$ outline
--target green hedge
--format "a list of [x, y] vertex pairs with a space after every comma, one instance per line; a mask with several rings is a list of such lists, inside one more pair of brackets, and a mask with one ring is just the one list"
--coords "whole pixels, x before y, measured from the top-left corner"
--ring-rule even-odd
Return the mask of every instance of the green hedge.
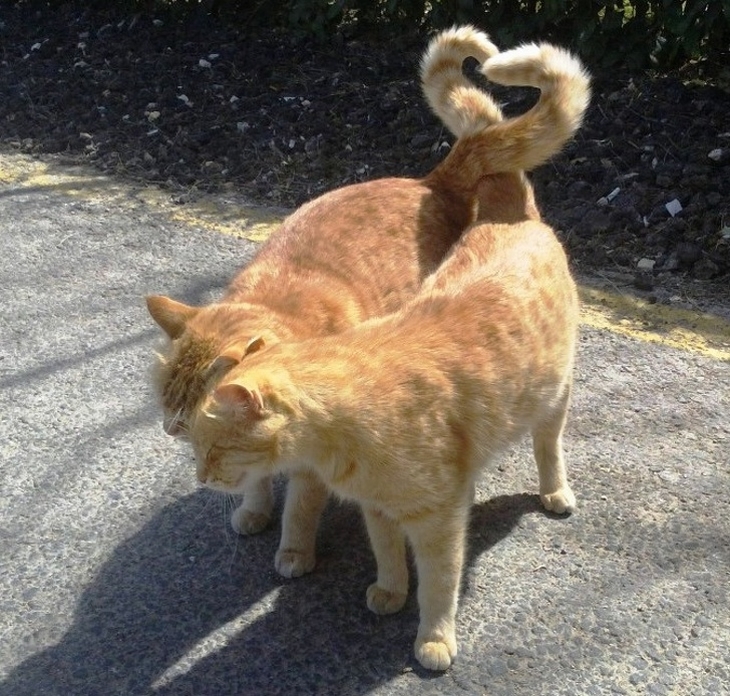
[[[244, 27], [253, 26], [291, 30], [307, 36], [325, 37], [340, 30], [354, 33], [375, 31], [384, 36], [443, 28], [458, 23], [471, 22], [489, 32], [500, 45], [507, 46], [526, 40], [550, 40], [573, 48], [593, 65], [641, 68], [650, 66], [671, 67], [699, 58], [728, 60], [730, 56], [730, 0], [619, 0], [611, 4], [596, 0], [115, 0], [87, 0], [82, 6], [107, 9], [113, 6], [143, 12], [171, 12], [181, 17], [194, 13], [219, 16]], [[17, 0], [16, 4], [51, 6], [61, 4], [60, 0], [48, 0], [43, 3], [31, 0]]]
[[322, 35], [333, 30], [343, 23], [363, 28], [401, 31], [414, 28], [439, 29], [456, 23], [471, 22], [485, 29], [501, 44], [508, 46], [523, 40], [552, 40], [576, 49], [591, 63], [608, 67], [618, 65], [638, 68], [652, 65], [673, 66], [691, 59], [711, 57], [730, 49], [730, 0], [644, 0], [609, 3], [591, 0], [436, 0], [429, 2], [421, 0], [258, 0], [258, 21], [272, 22], [309, 33]]

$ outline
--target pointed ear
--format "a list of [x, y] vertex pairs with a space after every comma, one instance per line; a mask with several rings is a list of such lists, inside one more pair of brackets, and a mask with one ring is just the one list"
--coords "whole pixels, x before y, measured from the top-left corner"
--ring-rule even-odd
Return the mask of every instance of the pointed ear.
[[263, 413], [264, 407], [262, 396], [256, 387], [249, 388], [237, 383], [227, 383], [216, 388], [214, 392], [214, 398], [220, 405], [235, 412], [244, 412], [248, 415], [256, 417], [260, 417]]
[[151, 316], [159, 326], [163, 329], [170, 339], [177, 339], [184, 331], [188, 321], [198, 313], [199, 309], [194, 307], [189, 306], [171, 299], [165, 296], [157, 295], [151, 295], [146, 297], [146, 302], [148, 310]]
[[218, 371], [222, 374], [239, 364], [242, 359], [244, 354], [241, 349], [235, 346], [233, 346], [226, 349], [220, 354], [215, 359], [208, 368], [208, 376]]
[[244, 357], [252, 354], [256, 352], [265, 346], [265, 342], [262, 336], [258, 335], [250, 339], [248, 343], [244, 352]]
[[265, 344], [263, 337], [257, 335], [248, 342], [243, 350], [237, 345], [229, 346], [219, 355], [215, 359], [208, 369], [208, 375], [217, 372], [224, 373], [240, 363], [245, 357], [260, 350]]

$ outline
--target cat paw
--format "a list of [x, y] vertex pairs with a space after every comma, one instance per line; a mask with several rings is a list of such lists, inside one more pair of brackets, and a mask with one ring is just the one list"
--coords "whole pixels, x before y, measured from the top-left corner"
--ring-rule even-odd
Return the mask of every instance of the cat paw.
[[545, 493], [540, 495], [541, 501], [545, 509], [558, 514], [571, 513], [575, 511], [576, 507], [576, 499], [571, 489], [566, 484], [566, 486], [552, 493]]
[[437, 671], [444, 671], [450, 667], [453, 659], [457, 655], [456, 643], [454, 639], [449, 640], [443, 639], [438, 640], [426, 641], [416, 641], [415, 650], [416, 657], [421, 665], [427, 669]]
[[379, 615], [385, 615], [397, 612], [404, 606], [408, 594], [389, 591], [378, 586], [377, 583], [372, 583], [368, 588], [366, 593], [367, 605], [370, 610]]
[[284, 577], [289, 578], [296, 578], [310, 572], [314, 569], [316, 562], [315, 553], [307, 553], [294, 549], [279, 549], [276, 554], [275, 559], [275, 566], [278, 573]]
[[271, 524], [271, 516], [263, 513], [247, 510], [243, 506], [239, 506], [232, 514], [230, 520], [232, 529], [237, 533], [243, 535], [249, 535], [256, 534], [266, 529]]

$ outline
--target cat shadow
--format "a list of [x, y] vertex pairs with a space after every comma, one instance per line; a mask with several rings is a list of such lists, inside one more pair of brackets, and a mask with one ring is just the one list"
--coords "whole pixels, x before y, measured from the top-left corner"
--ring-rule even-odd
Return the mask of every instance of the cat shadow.
[[[226, 530], [220, 499], [202, 489], [163, 508], [132, 537], [119, 546], [80, 597], [71, 626], [56, 644], [27, 658], [0, 685], [0, 694], [27, 696], [43, 693], [98, 694], [290, 694], [327, 693], [364, 694], [408, 671], [418, 678], [434, 677], [415, 662], [411, 649], [418, 625], [418, 609], [413, 587], [404, 610], [394, 616], [375, 617], [365, 606], [365, 590], [375, 575], [375, 565], [358, 508], [354, 505], [332, 502], [325, 513], [318, 546], [318, 566], [312, 574], [292, 581], [279, 577], [273, 567], [273, 556], [278, 540], [278, 525], [255, 537], [239, 538]], [[523, 515], [541, 510], [535, 496], [506, 495], [473, 506], [466, 572], [479, 556], [507, 536]]]
[[564, 517], [546, 511], [540, 502], [538, 495], [525, 493], [498, 495], [481, 502], [477, 502], [472, 506], [471, 510], [467, 542], [467, 552], [466, 567], [470, 567], [482, 553], [486, 552], [502, 540], [509, 534], [525, 515], [538, 513], [557, 519]]

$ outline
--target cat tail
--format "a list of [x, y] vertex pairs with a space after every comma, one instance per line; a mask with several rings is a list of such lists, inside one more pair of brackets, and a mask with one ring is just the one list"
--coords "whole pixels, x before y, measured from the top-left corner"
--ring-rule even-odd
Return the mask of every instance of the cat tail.
[[486, 58], [480, 70], [492, 82], [507, 85], [533, 86], [542, 90], [536, 106], [522, 115], [492, 123], [477, 132], [471, 131], [459, 138], [444, 161], [430, 175], [455, 192], [473, 190], [482, 177], [503, 172], [529, 171], [542, 164], [559, 151], [580, 126], [590, 100], [590, 78], [581, 62], [567, 51], [549, 44], [541, 43], [524, 45]]
[[463, 73], [463, 63], [468, 58], [475, 58], [481, 65], [500, 52], [486, 34], [471, 26], [460, 26], [441, 32], [431, 40], [421, 59], [420, 66], [421, 87], [427, 102], [434, 113], [457, 138], [478, 132], [503, 119], [502, 111], [492, 97], [475, 86]]

